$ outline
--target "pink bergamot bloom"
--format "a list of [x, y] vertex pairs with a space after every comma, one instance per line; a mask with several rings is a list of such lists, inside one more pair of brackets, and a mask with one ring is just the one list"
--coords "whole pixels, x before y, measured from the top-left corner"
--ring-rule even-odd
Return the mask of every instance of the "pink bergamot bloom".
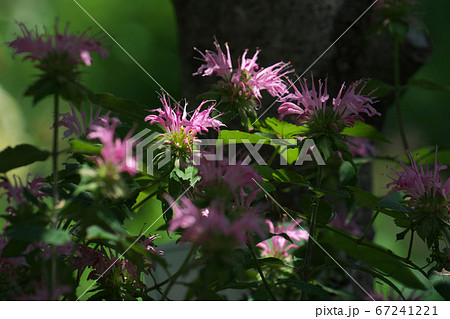
[[[78, 116], [74, 106], [70, 101], [69, 103], [71, 112], [60, 114], [61, 118], [58, 122], [58, 126], [62, 126], [67, 128], [63, 134], [64, 139], [69, 137], [73, 135], [78, 138], [86, 137], [89, 132], [91, 126], [97, 126], [102, 124], [102, 118], [100, 115], [101, 107], [98, 107], [94, 115], [92, 104], [90, 107], [90, 111], [88, 119], [86, 113], [82, 107], [80, 111]], [[109, 112], [105, 115], [109, 116]]]
[[198, 174], [201, 178], [196, 186], [201, 189], [203, 194], [212, 198], [220, 198], [227, 197], [229, 193], [234, 202], [242, 207], [249, 207], [251, 202], [253, 201], [261, 190], [258, 184], [263, 185], [263, 179], [251, 166], [245, 165], [240, 160], [224, 158], [221, 160], [209, 160], [202, 156], [198, 168]]
[[429, 168], [428, 162], [423, 166], [419, 157], [419, 166], [415, 161], [412, 155], [408, 154], [410, 161], [410, 167], [402, 162], [400, 164], [404, 171], [397, 171], [391, 168], [393, 175], [387, 175], [392, 181], [385, 186], [388, 188], [392, 187], [388, 194], [398, 191], [405, 192], [404, 198], [409, 198], [408, 206], [413, 209], [417, 209], [435, 213], [439, 216], [442, 216], [445, 220], [449, 220], [450, 206], [450, 178], [445, 183], [441, 183], [439, 171], [446, 169], [447, 165], [438, 164], [437, 159], [437, 150], [436, 148], [434, 171]]
[[192, 154], [194, 142], [197, 140], [197, 136], [207, 132], [209, 128], [219, 131], [220, 127], [225, 125], [217, 118], [221, 115], [219, 114], [212, 116], [212, 113], [215, 111], [214, 104], [211, 104], [202, 110], [203, 106], [210, 101], [203, 101], [195, 110], [192, 115], [188, 116], [187, 108], [187, 102], [182, 108], [179, 101], [173, 110], [168, 96], [164, 95], [160, 98], [163, 108], [150, 111], [158, 114], [149, 115], [144, 119], [152, 124], [158, 123], [166, 132], [160, 136], [166, 144], [171, 146], [172, 154], [182, 158], [189, 158]]
[[116, 136], [116, 129], [120, 121], [116, 118], [110, 119], [108, 115], [100, 118], [100, 124], [95, 124], [90, 126], [87, 138], [93, 140], [99, 140], [103, 146], [99, 156], [94, 156], [90, 158], [98, 165], [92, 167], [92, 165], [84, 164], [80, 171], [82, 177], [82, 181], [78, 190], [79, 191], [89, 190], [90, 191], [96, 190], [111, 198], [119, 198], [125, 196], [128, 192], [128, 187], [126, 181], [127, 176], [134, 176], [137, 172], [137, 164], [134, 157], [127, 153], [127, 145], [132, 133], [132, 130], [122, 139]]
[[45, 179], [37, 176], [37, 175], [33, 178], [31, 178], [31, 174], [27, 174], [26, 183], [23, 183], [22, 179], [14, 175], [13, 178], [13, 182], [9, 180], [5, 177], [0, 183], [0, 188], [2, 188], [7, 192], [0, 194], [0, 198], [5, 195], [10, 206], [8, 209], [8, 211], [12, 212], [12, 210], [20, 205], [28, 203], [28, 202], [25, 196], [25, 189], [33, 196], [40, 200], [41, 200], [49, 195], [42, 190], [50, 188], [45, 182], [44, 183]]
[[[365, 113], [367, 116], [382, 115], [371, 106], [374, 102], [372, 97], [370, 97], [373, 91], [367, 95], [361, 94], [365, 86], [362, 80], [352, 83], [345, 91], [345, 84], [342, 85], [337, 97], [332, 100], [332, 107], [328, 105], [329, 95], [327, 91], [327, 79], [323, 82], [319, 80], [319, 85], [317, 90], [312, 76], [312, 89], [308, 88], [306, 79], [299, 81], [300, 85], [300, 90], [292, 82], [291, 85], [294, 89], [294, 93], [288, 94], [281, 98], [282, 103], [278, 109], [280, 120], [291, 114], [297, 115], [297, 120], [302, 124], [306, 124], [312, 133], [318, 133], [329, 132], [336, 133], [340, 132], [346, 127], [352, 127], [357, 120], [365, 121], [361, 115]], [[355, 90], [362, 84], [358, 92]]]
[[[280, 224], [275, 227], [272, 221], [266, 218], [266, 223], [269, 227], [269, 232], [275, 235], [271, 238], [257, 244], [256, 246], [262, 249], [261, 255], [264, 257], [285, 258], [292, 258], [292, 256], [289, 252], [293, 249], [297, 249], [302, 243], [302, 241], [308, 240], [309, 236], [307, 232], [299, 228], [297, 223], [301, 223], [301, 220], [293, 221], [287, 224], [284, 217]], [[284, 233], [291, 239], [292, 243], [282, 236], [279, 235]]]
[[263, 220], [253, 211], [249, 211], [241, 215], [232, 216], [228, 216], [225, 211], [225, 206], [223, 202], [217, 201], [213, 201], [208, 208], [199, 208], [189, 199], [185, 197], [180, 198], [178, 203], [173, 200], [169, 195], [164, 196], [171, 206], [174, 212], [174, 216], [169, 224], [169, 231], [182, 231], [181, 240], [195, 243], [203, 246], [204, 248], [217, 250], [220, 247], [232, 247], [243, 244], [250, 239], [250, 233], [255, 233], [260, 236], [264, 236], [264, 229]]
[[59, 33], [57, 25], [55, 25], [54, 34], [50, 34], [47, 28], [43, 34], [39, 33], [38, 29], [29, 29], [22, 23], [18, 23], [22, 33], [23, 34], [7, 45], [15, 50], [15, 55], [21, 54], [25, 54], [25, 59], [29, 59], [33, 61], [39, 61], [39, 68], [45, 67], [49, 60], [58, 60], [74, 66], [82, 64], [89, 66], [92, 64], [92, 58], [89, 54], [94, 52], [99, 54], [103, 58], [109, 55], [108, 51], [102, 47], [103, 43], [94, 36], [89, 36], [87, 31], [79, 35], [75, 33], [69, 33], [67, 26], [63, 33]]
[[193, 75], [212, 76], [214, 75], [220, 77], [218, 84], [212, 90], [223, 102], [233, 104], [238, 110], [240, 115], [254, 114], [256, 108], [261, 106], [262, 90], [267, 91], [271, 96], [276, 97], [282, 96], [287, 91], [287, 85], [282, 78], [293, 71], [289, 67], [289, 63], [279, 62], [265, 68], [258, 65], [257, 61], [260, 50], [256, 50], [252, 58], [247, 58], [247, 48], [239, 59], [237, 68], [233, 67], [228, 44], [225, 44], [226, 54], [225, 54], [218, 43], [214, 41], [217, 51], [217, 53], [208, 50], [204, 53], [196, 49], [200, 54], [204, 63], [198, 69]]

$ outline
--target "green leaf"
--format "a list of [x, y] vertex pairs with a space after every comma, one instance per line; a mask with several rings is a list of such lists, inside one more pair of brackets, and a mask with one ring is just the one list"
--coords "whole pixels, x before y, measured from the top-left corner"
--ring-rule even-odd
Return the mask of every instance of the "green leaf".
[[442, 85], [426, 79], [411, 79], [408, 84], [408, 86], [417, 87], [424, 89], [430, 90], [441, 91], [450, 91], [450, 87], [448, 86]]
[[377, 203], [379, 202], [378, 198], [374, 195], [370, 193], [365, 191], [359, 187], [347, 186], [346, 188], [352, 191], [358, 204], [361, 206], [371, 208]]
[[367, 267], [365, 267], [355, 264], [348, 263], [344, 261], [340, 260], [339, 263], [343, 266], [351, 267], [351, 268], [362, 271], [369, 274], [374, 278], [377, 278], [381, 280], [387, 284], [391, 287], [404, 299], [403, 293], [401, 291], [395, 284], [384, 276], [377, 272]]
[[236, 130], [221, 130], [220, 134], [218, 138], [218, 139], [223, 140], [224, 145], [225, 144], [234, 143], [250, 143], [254, 144], [259, 143], [266, 144], [270, 144], [270, 139], [255, 134], [244, 132], [243, 132]]
[[346, 127], [342, 132], [342, 134], [349, 136], [367, 138], [373, 140], [381, 141], [383, 142], [392, 143], [387, 139], [373, 127], [372, 126], [361, 121], [355, 121], [355, 123], [353, 127]]
[[284, 182], [294, 184], [296, 184], [308, 186], [310, 185], [308, 180], [306, 179], [301, 175], [291, 170], [287, 169], [278, 169], [274, 171], [273, 172], [272, 176], [274, 181], [280, 183]]
[[75, 153], [80, 153], [96, 155], [100, 154], [102, 147], [101, 145], [96, 145], [91, 143], [87, 141], [79, 140], [75, 139], [75, 140], [70, 141], [71, 147], [71, 151]]
[[194, 186], [201, 178], [200, 176], [196, 176], [198, 170], [196, 167], [192, 166], [187, 166], [184, 170], [184, 171], [178, 168], [174, 168], [173, 171], [180, 178], [187, 181], [190, 181], [190, 186]]
[[278, 258], [268, 257], [269, 258], [264, 258], [258, 259], [258, 263], [262, 266], [277, 267], [281, 267], [285, 266], [284, 262]]
[[61, 245], [71, 241], [71, 238], [67, 232], [63, 230], [57, 229], [50, 229], [39, 226], [22, 225], [19, 227], [13, 227], [7, 228], [6, 233], [8, 237], [23, 241], [34, 242], [38, 241], [54, 245]]
[[396, 19], [391, 21], [388, 25], [388, 29], [392, 36], [393, 36], [399, 40], [402, 41], [406, 35], [408, 31], [409, 27], [407, 23], [399, 19]]
[[339, 179], [341, 184], [344, 185], [352, 184], [354, 185], [356, 183], [357, 177], [353, 166], [350, 162], [346, 161], [344, 162], [343, 162], [339, 168]]
[[137, 121], [142, 122], [148, 114], [147, 108], [138, 104], [138, 103], [132, 100], [119, 98], [111, 94], [107, 93], [100, 93], [96, 94], [92, 92], [89, 96], [89, 100], [93, 103], [122, 115], [126, 117]]
[[257, 172], [260, 175], [264, 178], [268, 180], [271, 180], [274, 172], [273, 169], [268, 166], [262, 165], [254, 165], [253, 167]]
[[377, 269], [386, 276], [398, 281], [408, 287], [415, 289], [426, 289], [422, 281], [418, 279], [415, 273], [404, 263], [386, 249], [375, 244], [365, 241], [358, 243], [333, 227], [327, 225], [327, 228], [322, 231], [320, 241], [328, 246], [334, 247], [338, 251], [344, 251], [349, 255], [365, 263], [373, 269]]
[[375, 90], [374, 95], [375, 95], [379, 98], [383, 97], [389, 94], [395, 88], [391, 85], [390, 85], [385, 82], [375, 78], [369, 80], [364, 88], [362, 93], [366, 95]]
[[[326, 225], [330, 220], [333, 213], [332, 206], [327, 202], [323, 200], [319, 200], [318, 204], [317, 219], [317, 223], [320, 225]], [[313, 210], [315, 206], [315, 195], [309, 194], [304, 194], [300, 196], [298, 205], [308, 218], [310, 221]]]
[[375, 207], [386, 208], [401, 212], [405, 213], [409, 213], [409, 210], [396, 200], [391, 197], [387, 197], [382, 199], [375, 204]]
[[286, 279], [282, 280], [278, 280], [277, 285], [284, 284], [305, 292], [311, 295], [315, 295], [319, 297], [320, 297], [321, 300], [329, 300], [331, 299], [329, 295], [321, 286], [303, 282], [303, 281], [291, 279]]
[[97, 239], [108, 240], [115, 241], [113, 242], [118, 241], [119, 238], [114, 234], [107, 231], [96, 225], [92, 225], [87, 228], [86, 233], [86, 239], [90, 240]]
[[19, 256], [22, 252], [26, 250], [29, 245], [29, 241], [17, 240], [13, 238], [12, 237], [3, 249], [1, 253], [1, 257], [7, 258]]
[[274, 134], [282, 139], [286, 139], [290, 138], [295, 135], [301, 135], [307, 131], [307, 127], [303, 126], [298, 126], [285, 121], [281, 121], [275, 118], [268, 117], [263, 123], [259, 123], [255, 125], [261, 132]]
[[12, 169], [28, 165], [38, 161], [45, 161], [49, 156], [51, 152], [40, 150], [32, 145], [26, 144], [21, 144], [13, 148], [9, 147], [4, 150], [0, 154], [0, 173], [4, 173]]
[[429, 275], [430, 281], [437, 292], [446, 300], [450, 300], [450, 275], [444, 275], [435, 271], [430, 271]]

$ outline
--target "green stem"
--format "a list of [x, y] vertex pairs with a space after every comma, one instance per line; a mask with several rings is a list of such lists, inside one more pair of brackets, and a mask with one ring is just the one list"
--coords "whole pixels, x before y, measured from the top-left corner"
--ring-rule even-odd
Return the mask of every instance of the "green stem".
[[413, 243], [414, 239], [414, 235], [415, 231], [413, 230], [412, 229], [411, 233], [409, 245], [408, 251], [406, 259], [409, 260], [410, 260], [411, 255], [412, 251]]
[[274, 151], [271, 156], [267, 164], [267, 165], [269, 168], [275, 159], [279, 149], [278, 147], [275, 147]]
[[395, 95], [395, 99], [394, 103], [395, 105], [398, 124], [401, 137], [403, 146], [406, 151], [409, 151], [409, 146], [404, 125], [402, 117], [402, 111], [400, 102], [401, 96], [401, 92], [402, 90], [400, 82], [400, 65], [399, 54], [400, 40], [395, 37], [394, 48], [394, 77]]
[[183, 263], [179, 269], [171, 278], [169, 284], [163, 294], [161, 301], [164, 300], [168, 300], [167, 296], [169, 292], [175, 283], [177, 278], [186, 271], [185, 270], [185, 269], [190, 261], [191, 258], [195, 251], [196, 251], [197, 247], [196, 245], [193, 245]]
[[[310, 228], [308, 241], [306, 251], [304, 267], [303, 276], [303, 281], [306, 282], [308, 281], [309, 273], [309, 269], [311, 261], [312, 255], [312, 250], [317, 219], [317, 216], [319, 204], [319, 197], [320, 196], [316, 195], [316, 202], [312, 212], [310, 224]], [[316, 189], [321, 189], [322, 171], [321, 166], [318, 166], [316, 180]], [[301, 300], [306, 300], [306, 292], [302, 290]]]
[[[57, 207], [59, 199], [58, 186], [58, 153], [59, 131], [58, 127], [59, 113], [59, 98], [58, 94], [54, 94], [54, 106], [53, 129], [53, 136], [52, 159], [53, 181], [53, 202], [51, 222], [53, 229], [56, 229], [58, 225], [57, 211]], [[57, 271], [56, 266], [56, 248], [53, 244], [51, 251], [52, 251], [51, 266], [51, 281], [49, 287], [50, 294], [48, 298], [52, 298], [55, 290], [56, 292], [56, 275]]]
[[365, 230], [363, 234], [358, 240], [358, 242], [362, 242], [371, 228], [375, 220], [379, 214], [379, 210], [376, 210], [376, 212], [372, 218], [369, 224]]
[[153, 192], [147, 196], [140, 202], [133, 207], [132, 206], [131, 211], [134, 211], [140, 207], [144, 204], [150, 199], [155, 196], [158, 191], [159, 190], [157, 190]]
[[253, 248], [248, 242], [247, 244], [247, 248], [248, 246], [251, 255], [259, 274], [268, 293], [271, 298], [272, 301], [276, 301], [277, 300], [275, 296], [274, 296], [266, 279], [259, 263], [257, 257]]

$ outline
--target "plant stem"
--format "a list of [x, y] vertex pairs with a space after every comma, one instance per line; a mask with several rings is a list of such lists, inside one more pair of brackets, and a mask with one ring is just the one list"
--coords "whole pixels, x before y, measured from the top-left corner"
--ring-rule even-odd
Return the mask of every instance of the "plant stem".
[[183, 273], [185, 272], [185, 269], [188, 264], [189, 263], [191, 258], [195, 251], [196, 251], [197, 247], [198, 246], [194, 245], [191, 248], [179, 270], [174, 274], [170, 280], [169, 284], [163, 294], [161, 300], [162, 301], [166, 299], [168, 300], [167, 296], [169, 292], [175, 283], [177, 278]]
[[411, 255], [412, 251], [414, 236], [415, 231], [413, 230], [412, 229], [411, 234], [410, 241], [407, 255], [406, 259], [409, 260], [410, 260]]
[[280, 148], [276, 147], [275, 148], [267, 164], [267, 165], [269, 168], [275, 159], [278, 152], [278, 149]]
[[150, 199], [154, 196], [155, 196], [158, 191], [157, 189], [156, 191], [155, 191], [151, 193], [147, 196], [140, 202], [131, 208], [131, 211], [134, 211], [140, 207], [144, 204]]
[[[303, 281], [307, 282], [309, 275], [309, 269], [311, 261], [312, 255], [312, 249], [315, 231], [317, 220], [317, 216], [319, 204], [319, 197], [320, 196], [316, 195], [316, 203], [313, 209], [311, 216], [309, 236], [307, 246], [305, 258], [304, 268], [303, 275]], [[321, 186], [322, 172], [321, 166], [318, 166], [316, 180], [316, 189], [320, 189]], [[306, 300], [306, 292], [302, 290], [301, 300]]]
[[406, 151], [409, 151], [409, 146], [403, 121], [402, 116], [402, 111], [400, 102], [401, 96], [401, 91], [402, 89], [400, 83], [400, 65], [399, 54], [400, 40], [396, 38], [394, 40], [394, 76], [395, 98], [394, 103], [395, 105], [398, 124], [401, 137], [403, 146]]
[[[54, 98], [54, 106], [53, 129], [53, 136], [52, 159], [53, 181], [53, 202], [51, 222], [53, 229], [56, 229], [58, 220], [57, 215], [57, 207], [59, 199], [58, 186], [58, 153], [59, 131], [58, 127], [59, 113], [59, 95], [55, 93]], [[56, 247], [54, 244], [51, 249], [52, 253], [51, 264], [51, 280], [49, 290], [50, 290], [49, 299], [53, 298], [53, 294], [56, 290], [56, 275], [57, 271], [56, 266]]]
[[362, 242], [371, 228], [375, 220], [379, 214], [379, 210], [376, 210], [376, 212], [372, 218], [369, 224], [365, 230], [363, 234], [358, 240], [358, 242]]
[[253, 260], [260, 276], [269, 295], [270, 296], [272, 301], [276, 301], [277, 300], [275, 296], [273, 294], [261, 268], [254, 250], [252, 246], [248, 243], [247, 242], [247, 247], [248, 247]]

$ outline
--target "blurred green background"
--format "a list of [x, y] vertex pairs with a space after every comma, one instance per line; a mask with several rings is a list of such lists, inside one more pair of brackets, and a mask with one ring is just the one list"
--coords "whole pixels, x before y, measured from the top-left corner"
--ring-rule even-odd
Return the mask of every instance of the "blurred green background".
[[[23, 22], [29, 27], [53, 26], [57, 17], [61, 29], [70, 21], [70, 31], [83, 31], [91, 26], [93, 34], [100, 31], [93, 21], [71, 0], [0, 0], [0, 100], [0, 148], [26, 142], [49, 150], [51, 143], [51, 122], [52, 102], [49, 97], [32, 108], [30, 98], [23, 97], [23, 92], [32, 81], [35, 71], [30, 62], [22, 62], [20, 56], [13, 60], [10, 50], [5, 43], [14, 39], [14, 35], [19, 31], [15, 21]], [[180, 100], [180, 63], [178, 57], [175, 15], [171, 0], [135, 0], [131, 2], [115, 0], [78, 1], [174, 98]], [[91, 67], [84, 68], [83, 80], [85, 85], [95, 92], [108, 92], [123, 98], [131, 98], [152, 109], [159, 106], [158, 96], [159, 88], [106, 34], [105, 39], [109, 44], [110, 57], [102, 60], [93, 53], [94, 61]], [[429, 145], [449, 146], [450, 92], [432, 91], [415, 88], [407, 91], [402, 100], [407, 133], [413, 150]], [[450, 1], [437, 0], [433, 1], [422, 1], [417, 9], [419, 16], [425, 23], [435, 47], [431, 61], [420, 69], [415, 77], [430, 80], [450, 87], [450, 66], [448, 59], [450, 51], [450, 42], [448, 38]], [[408, 240], [393, 244], [398, 231], [389, 218], [379, 217], [376, 223], [377, 232], [376, 241], [405, 256]], [[383, 133], [394, 143], [377, 145], [380, 155], [403, 156], [394, 109], [389, 109]], [[375, 194], [380, 196], [386, 193], [384, 186], [388, 179], [380, 174], [388, 172], [386, 165], [396, 166], [392, 162], [376, 161], [373, 170]], [[161, 211], [158, 202], [150, 202], [137, 218], [137, 222], [129, 226], [138, 232], [144, 223], [150, 224]], [[10, 172], [25, 176], [29, 172], [45, 175], [49, 172], [49, 163], [42, 163]], [[417, 239], [418, 254], [423, 253], [424, 248]], [[5, 200], [0, 199], [0, 210], [4, 212]], [[68, 110], [68, 106], [64, 102], [63, 111]]]

